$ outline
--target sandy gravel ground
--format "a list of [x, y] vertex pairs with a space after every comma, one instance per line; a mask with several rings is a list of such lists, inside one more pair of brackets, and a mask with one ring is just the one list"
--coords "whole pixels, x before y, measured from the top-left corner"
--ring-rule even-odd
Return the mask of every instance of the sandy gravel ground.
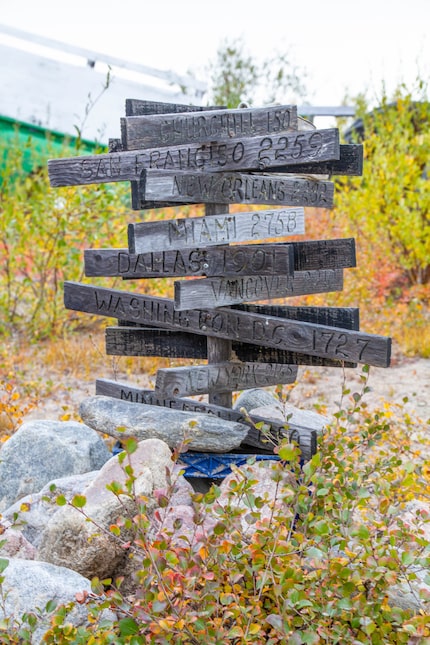
[[[371, 367], [367, 384], [371, 391], [365, 395], [364, 399], [369, 407], [378, 407], [385, 401], [403, 405], [408, 412], [412, 412], [426, 422], [430, 417], [430, 359], [395, 358], [389, 368], [381, 368]], [[345, 408], [348, 398], [347, 394], [342, 400], [342, 390], [346, 388], [352, 392], [361, 392], [363, 387], [362, 376], [362, 366], [344, 370], [337, 368], [300, 366], [297, 381], [292, 389], [284, 390], [290, 403], [302, 409], [315, 410], [317, 406], [323, 406], [326, 414], [331, 415], [339, 409], [339, 403]], [[28, 414], [26, 419], [58, 419], [67, 414], [73, 419], [79, 420], [79, 404], [84, 398], [95, 395], [95, 378], [112, 378], [112, 374], [95, 373], [88, 376], [88, 380], [84, 380], [65, 376], [64, 380], [56, 374], [57, 385], [50, 394], [42, 399], [37, 408]], [[145, 387], [153, 387], [154, 381], [153, 376], [140, 375], [133, 383]], [[125, 374], [118, 374], [118, 380], [132, 382]], [[408, 402], [402, 401], [407, 396]]]

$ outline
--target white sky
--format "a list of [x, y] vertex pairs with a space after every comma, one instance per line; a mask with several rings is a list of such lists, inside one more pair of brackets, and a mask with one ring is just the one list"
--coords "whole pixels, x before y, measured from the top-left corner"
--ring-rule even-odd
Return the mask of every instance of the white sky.
[[411, 87], [418, 75], [426, 82], [430, 77], [430, 0], [362, 0], [354, 4], [351, 0], [308, 0], [301, 2], [286, 0], [175, 0], [128, 0], [122, 2], [107, 0], [75, 0], [68, 2], [57, 0], [1, 0], [0, 23], [68, 43], [160, 69], [169, 69], [182, 74], [192, 69], [196, 76], [204, 79], [207, 63], [215, 60], [217, 50], [223, 40], [243, 39], [246, 52], [256, 60], [266, 59], [274, 54], [288, 52], [295, 63], [307, 72], [308, 102], [314, 105], [339, 105], [347, 92], [351, 96], [366, 91], [371, 101], [380, 95], [383, 80], [389, 92], [402, 80]]

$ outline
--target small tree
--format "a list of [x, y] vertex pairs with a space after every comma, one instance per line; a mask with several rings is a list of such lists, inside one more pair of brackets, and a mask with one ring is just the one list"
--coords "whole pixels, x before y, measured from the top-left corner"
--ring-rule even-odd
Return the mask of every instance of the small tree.
[[210, 102], [216, 105], [220, 105], [230, 108], [237, 108], [240, 103], [245, 101], [250, 105], [255, 102], [255, 97], [263, 96], [262, 103], [267, 104], [279, 102], [284, 103], [292, 102], [307, 95], [305, 83], [306, 73], [293, 64], [288, 54], [276, 54], [260, 63], [244, 52], [244, 44], [240, 39], [233, 41], [223, 41], [218, 50], [216, 61], [208, 66], [212, 85]]
[[379, 248], [383, 247], [387, 256], [393, 259], [408, 286], [429, 284], [430, 280], [430, 202], [429, 181], [430, 139], [430, 102], [424, 97], [418, 101], [413, 100], [412, 93], [400, 86], [391, 101], [384, 92], [378, 108], [369, 113], [366, 103], [360, 100], [364, 135], [365, 160], [363, 177], [342, 181], [342, 188], [337, 191], [336, 210], [344, 213], [349, 222], [350, 232], [357, 235], [369, 245]]

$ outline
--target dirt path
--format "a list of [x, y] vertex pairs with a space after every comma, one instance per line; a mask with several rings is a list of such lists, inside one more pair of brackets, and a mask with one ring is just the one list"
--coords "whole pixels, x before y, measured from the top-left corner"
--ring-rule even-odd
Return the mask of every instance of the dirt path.
[[[413, 412], [422, 420], [430, 419], [430, 359], [420, 359], [396, 358], [389, 368], [370, 368], [368, 383], [371, 391], [365, 395], [365, 400], [370, 407], [378, 407], [385, 401], [403, 405], [408, 412]], [[361, 365], [353, 369], [344, 370], [336, 368], [300, 366], [296, 385], [289, 391], [289, 401], [298, 408], [315, 410], [315, 406], [325, 406], [326, 413], [330, 415], [338, 410], [343, 388], [347, 388], [354, 392], [360, 392], [363, 386], [360, 378], [363, 374]], [[112, 375], [97, 371], [84, 379], [68, 376], [55, 375], [57, 384], [50, 394], [42, 399], [38, 407], [27, 415], [25, 419], [58, 419], [65, 415], [73, 419], [79, 420], [79, 405], [82, 399], [95, 394], [95, 378], [112, 378]], [[133, 381], [142, 387], [153, 387], [154, 378], [141, 375], [136, 379], [131, 379], [120, 373], [117, 380]], [[342, 405], [346, 404], [346, 395]], [[407, 396], [408, 402], [402, 402]]]
[[[403, 358], [395, 360], [390, 368], [381, 368], [371, 367], [367, 384], [371, 391], [365, 395], [365, 400], [370, 407], [377, 407], [384, 401], [403, 405], [408, 412], [415, 412], [418, 417], [424, 420], [430, 419], [430, 359], [413, 359]], [[338, 410], [343, 388], [351, 389], [351, 393], [362, 391], [363, 385], [361, 378], [363, 374], [361, 365], [357, 368], [344, 370], [324, 367], [314, 368], [299, 368], [299, 375], [297, 384], [292, 391], [290, 397], [291, 403], [299, 407], [312, 408], [315, 404], [320, 405], [326, 404], [329, 415]], [[407, 396], [408, 402], [402, 401]]]

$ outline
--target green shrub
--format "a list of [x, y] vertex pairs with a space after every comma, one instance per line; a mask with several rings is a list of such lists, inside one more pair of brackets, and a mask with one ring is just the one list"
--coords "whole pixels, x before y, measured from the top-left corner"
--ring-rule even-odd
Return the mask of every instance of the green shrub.
[[[296, 445], [285, 443], [277, 450], [282, 461], [272, 463], [269, 472], [275, 492], [271, 498], [256, 489], [256, 465], [236, 471], [223, 495], [216, 485], [205, 496], [194, 494], [195, 532], [191, 539], [185, 530], [181, 539], [181, 521], [175, 521], [174, 530], [162, 529], [156, 539], [149, 537], [150, 514], [144, 499], [136, 500], [141, 511], [133, 517], [124, 516], [110, 527], [110, 534], [120, 541], [123, 529], [127, 535], [124, 545], [140, 563], [136, 593], [127, 596], [121, 593], [121, 580], [93, 581], [93, 591], [99, 599], [91, 600], [88, 625], [77, 628], [68, 623], [66, 613], [53, 617], [46, 643], [191, 644], [217, 645], [251, 643], [268, 645], [322, 643], [390, 645], [430, 642], [429, 598], [415, 588], [419, 572], [428, 573], [424, 581], [429, 585], [430, 543], [428, 536], [429, 516], [420, 518], [421, 529], [405, 521], [401, 509], [412, 500], [429, 501], [429, 466], [426, 424], [403, 413], [400, 406], [384, 406], [382, 410], [369, 411], [363, 398], [367, 391], [367, 369], [365, 365], [361, 392], [342, 392], [351, 402], [335, 415], [336, 421], [320, 441], [318, 453], [301, 468]], [[121, 458], [128, 480], [126, 487], [108, 486], [117, 495], [132, 495], [134, 478], [127, 457], [136, 447], [136, 442], [129, 440]], [[397, 606], [391, 593], [398, 584], [409, 588], [423, 608], [418, 611]], [[98, 621], [102, 610], [108, 607], [115, 611], [118, 619], [108, 624]], [[78, 512], [85, 513], [85, 498], [79, 494], [70, 503]], [[158, 499], [161, 507], [167, 507], [170, 493]], [[64, 496], [58, 497], [59, 505], [66, 503]], [[130, 540], [130, 530], [134, 527], [134, 539]]]
[[[0, 152], [3, 163], [0, 180], [0, 291], [1, 331], [21, 330], [32, 336], [37, 337], [60, 331], [67, 317], [63, 302], [63, 279], [78, 280], [83, 277], [83, 250], [93, 245], [102, 247], [123, 246], [126, 233], [128, 204], [124, 184], [102, 185], [76, 188], [52, 189], [49, 184], [47, 169], [48, 141], [45, 155], [37, 147], [30, 137], [26, 146], [21, 146], [17, 135], [15, 144], [4, 144]], [[24, 171], [24, 159], [31, 160], [33, 169], [30, 174]], [[65, 147], [63, 153], [72, 156], [70, 150]]]
[[413, 100], [412, 93], [401, 86], [392, 102], [384, 93], [378, 108], [369, 113], [365, 104], [360, 107], [364, 129], [364, 147], [365, 155], [363, 177], [339, 180], [336, 195], [336, 208], [333, 215], [336, 219], [341, 213], [349, 226], [345, 233], [355, 235], [361, 243], [374, 250], [376, 257], [384, 253], [399, 269], [406, 285], [424, 285], [430, 282], [430, 116], [430, 104], [426, 98], [419, 101]]

